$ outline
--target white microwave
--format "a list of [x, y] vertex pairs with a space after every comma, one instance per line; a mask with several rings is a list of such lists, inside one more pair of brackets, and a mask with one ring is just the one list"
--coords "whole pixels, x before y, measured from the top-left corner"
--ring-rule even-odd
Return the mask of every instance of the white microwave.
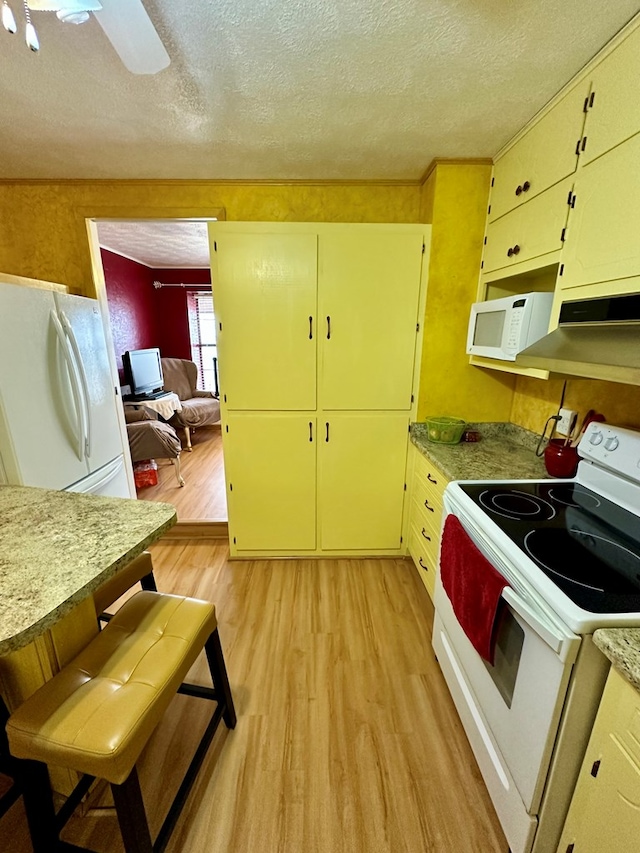
[[468, 354], [489, 357], [503, 360], [514, 361], [518, 353], [547, 334], [549, 325], [554, 294], [545, 292], [532, 292], [525, 294], [480, 302], [472, 305], [470, 315], [466, 350]]

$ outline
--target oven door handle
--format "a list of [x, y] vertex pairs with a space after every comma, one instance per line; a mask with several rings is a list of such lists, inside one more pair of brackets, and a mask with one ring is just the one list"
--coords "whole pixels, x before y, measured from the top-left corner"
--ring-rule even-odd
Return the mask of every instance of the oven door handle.
[[560, 652], [565, 646], [565, 652], [569, 652], [566, 648], [566, 642], [569, 638], [558, 635], [550, 624], [546, 624], [541, 618], [541, 614], [537, 613], [531, 606], [520, 597], [512, 587], [506, 586], [501, 595], [504, 600], [551, 649], [562, 658], [565, 656]]

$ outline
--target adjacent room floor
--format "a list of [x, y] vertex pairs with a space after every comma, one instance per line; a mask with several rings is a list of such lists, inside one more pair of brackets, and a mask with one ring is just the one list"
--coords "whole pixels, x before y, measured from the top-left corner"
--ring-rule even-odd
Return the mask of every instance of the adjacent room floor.
[[[176, 479], [174, 466], [169, 458], [157, 460], [158, 470], [158, 485], [139, 489], [137, 494], [139, 499], [173, 503], [176, 508], [179, 521], [228, 521], [221, 429], [218, 425], [196, 430], [191, 437], [193, 449], [190, 453], [184, 449], [180, 456], [181, 472], [186, 484], [180, 489]], [[183, 431], [179, 430], [179, 435], [184, 448], [185, 443]]]
[[[220, 633], [238, 714], [237, 729], [218, 733], [167, 853], [460, 853], [506, 853], [507, 845], [431, 648], [432, 605], [409, 559], [336, 560], [229, 561], [226, 541], [164, 542], [152, 547], [159, 589], [207, 598], [216, 601]], [[153, 832], [157, 828], [210, 710], [204, 702], [177, 696], [145, 755], [141, 778]], [[119, 853], [122, 849], [115, 819], [109, 812], [97, 817], [73, 818], [63, 837], [103, 853]], [[21, 803], [17, 803], [1, 823], [2, 847], [15, 853], [30, 853]], [[194, 677], [205, 683], [205, 667], [199, 660]]]

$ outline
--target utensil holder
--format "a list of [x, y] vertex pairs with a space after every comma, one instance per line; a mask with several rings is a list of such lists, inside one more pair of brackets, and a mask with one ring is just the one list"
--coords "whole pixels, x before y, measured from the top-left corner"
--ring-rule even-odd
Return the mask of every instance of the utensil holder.
[[550, 439], [544, 451], [544, 461], [547, 472], [550, 476], [560, 478], [570, 478], [576, 475], [579, 459], [577, 449], [563, 439]]

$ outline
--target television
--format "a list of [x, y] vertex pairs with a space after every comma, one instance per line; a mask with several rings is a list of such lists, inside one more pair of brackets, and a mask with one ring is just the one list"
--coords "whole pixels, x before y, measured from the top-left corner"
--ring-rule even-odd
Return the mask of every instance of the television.
[[160, 352], [158, 348], [145, 349], [128, 351], [123, 354], [123, 364], [126, 381], [130, 386], [132, 395], [137, 396], [149, 396], [155, 392], [162, 391], [164, 384]]

